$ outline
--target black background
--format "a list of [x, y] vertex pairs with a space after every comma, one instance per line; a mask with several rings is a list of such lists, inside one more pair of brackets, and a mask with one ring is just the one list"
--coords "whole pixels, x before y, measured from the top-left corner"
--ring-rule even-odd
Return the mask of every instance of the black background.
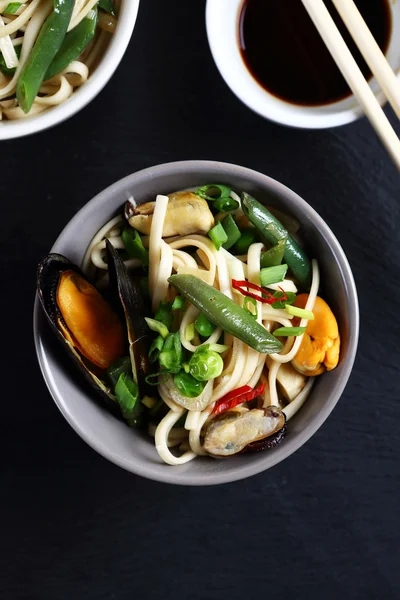
[[[143, 0], [133, 38], [117, 74], [98, 98], [73, 119], [40, 135], [1, 143], [0, 215], [2, 381], [0, 435], [3, 446], [0, 494], [1, 526], [0, 598], [10, 600], [173, 598], [210, 599], [230, 598], [391, 599], [400, 598], [399, 557], [399, 361], [400, 191], [398, 174], [365, 118], [345, 128], [321, 131], [303, 131], [284, 128], [263, 120], [240, 103], [223, 83], [209, 53], [204, 24], [204, 2]], [[347, 389], [330, 418], [306, 446], [274, 469], [247, 480], [212, 488], [181, 488], [150, 482], [123, 471], [94, 453], [68, 426], [53, 403], [41, 377], [34, 352], [31, 325], [36, 263], [46, 253], [65, 224], [91, 197], [121, 177], [147, 166], [169, 161], [194, 158], [214, 159], [242, 164], [270, 175], [296, 190], [320, 213], [337, 235], [351, 263], [359, 290], [362, 327], [358, 357]]]

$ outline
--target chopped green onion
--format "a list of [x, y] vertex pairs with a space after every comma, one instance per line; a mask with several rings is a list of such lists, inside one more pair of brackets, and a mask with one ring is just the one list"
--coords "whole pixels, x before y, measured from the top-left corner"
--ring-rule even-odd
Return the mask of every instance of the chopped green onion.
[[215, 211], [221, 213], [237, 210], [240, 206], [238, 202], [230, 197], [221, 197], [213, 202], [210, 207]]
[[[253, 298], [246, 296], [245, 295], [244, 302], [244, 307], [256, 320], [258, 317], [258, 312], [257, 301]], [[250, 304], [254, 307], [254, 311], [253, 311], [249, 308], [248, 304]]]
[[172, 310], [183, 310], [185, 305], [185, 299], [181, 296], [176, 296], [171, 306]]
[[231, 251], [234, 255], [243, 255], [247, 253], [250, 246], [258, 240], [258, 231], [254, 228], [247, 228], [242, 230], [241, 235], [239, 239], [233, 247]]
[[148, 355], [148, 356], [150, 363], [153, 363], [157, 361], [160, 353], [162, 350], [164, 345], [164, 341], [163, 337], [159, 335], [152, 343], [149, 350]]
[[285, 307], [288, 313], [294, 316], [310, 320], [314, 320], [314, 315], [312, 311], [310, 311], [290, 305], [291, 304], [285, 303]]
[[[278, 291], [274, 293], [274, 298], [276, 298], [276, 301], [271, 304], [272, 308], [279, 309], [285, 309], [286, 305], [288, 304], [292, 304], [295, 302], [296, 298], [296, 294], [292, 292], [284, 292]], [[284, 300], [281, 299], [283, 298]]]
[[288, 269], [288, 265], [284, 264], [281, 265], [273, 266], [261, 269], [260, 276], [261, 286], [268, 287], [268, 285], [280, 282], [285, 278], [286, 273]]
[[190, 372], [190, 368], [189, 363], [186, 362], [182, 364], [182, 367], [185, 372], [185, 373], [189, 373]]
[[219, 353], [222, 353], [229, 349], [229, 346], [222, 344], [216, 343], [209, 344], [209, 350]]
[[159, 355], [159, 363], [163, 370], [170, 373], [177, 373], [181, 368], [183, 356], [182, 346], [180, 340], [180, 335], [178, 331], [174, 334], [170, 333], [165, 341], [163, 348]]
[[163, 338], [167, 337], [169, 333], [169, 331], [165, 324], [161, 322], [151, 318], [145, 317], [146, 322], [149, 328], [153, 331], [160, 334]]
[[227, 241], [223, 244], [223, 248], [227, 249], [227, 250], [231, 248], [239, 239], [241, 235], [240, 231], [235, 222], [232, 215], [228, 214], [224, 219], [222, 223], [223, 228], [227, 236]]
[[123, 416], [130, 426], [138, 425], [140, 421], [141, 407], [139, 400], [139, 392], [137, 384], [135, 383], [130, 375], [126, 373], [121, 373], [116, 386], [115, 391], [121, 410]]
[[154, 319], [161, 322], [170, 330], [172, 326], [173, 320], [173, 315], [171, 311], [171, 304], [168, 302], [161, 302], [154, 316]]
[[119, 359], [108, 368], [106, 373], [108, 378], [112, 385], [113, 390], [117, 384], [119, 378], [122, 373], [132, 373], [132, 368], [131, 361], [129, 357], [123, 357]]
[[[148, 385], [157, 386], [160, 384], [165, 383], [169, 379], [170, 375], [168, 372], [164, 371], [160, 371], [155, 373], [150, 374], [145, 377], [145, 380]], [[161, 380], [160, 376], [162, 376]]]
[[219, 221], [208, 233], [208, 235], [214, 244], [215, 247], [218, 251], [222, 245], [228, 240], [228, 237], [221, 223]]
[[280, 337], [299, 336], [303, 334], [306, 330], [306, 327], [281, 327], [273, 331], [273, 335]]
[[144, 246], [141, 238], [138, 232], [132, 228], [123, 230], [121, 237], [130, 258], [134, 258], [138, 259], [142, 262], [143, 266], [149, 266], [149, 252]]
[[185, 334], [185, 340], [190, 342], [195, 336], [195, 325], [193, 322], [186, 327]]
[[200, 313], [196, 319], [194, 326], [198, 333], [203, 337], [210, 337], [216, 328], [216, 327], [206, 316]]
[[149, 409], [152, 409], [157, 404], [157, 400], [154, 398], [149, 396], [145, 396], [141, 401], [141, 403]]
[[216, 184], [206, 185], [201, 187], [197, 189], [195, 193], [205, 199], [209, 201], [214, 201], [217, 199], [224, 197], [224, 198], [229, 197], [232, 191], [230, 187], [224, 185]]
[[22, 5], [22, 3], [18, 2], [13, 2], [9, 3], [5, 10], [2, 12], [5, 14], [15, 14], [19, 9]]
[[260, 264], [261, 268], [263, 268], [280, 265], [282, 262], [286, 246], [286, 242], [287, 238], [285, 238], [278, 241], [277, 244], [265, 252], [261, 255]]

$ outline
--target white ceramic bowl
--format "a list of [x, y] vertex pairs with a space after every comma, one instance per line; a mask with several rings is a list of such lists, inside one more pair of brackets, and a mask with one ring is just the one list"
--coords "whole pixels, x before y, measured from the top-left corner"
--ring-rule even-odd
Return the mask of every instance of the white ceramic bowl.
[[44, 112], [21, 120], [0, 121], [0, 140], [16, 138], [32, 134], [46, 129], [64, 121], [78, 112], [88, 104], [104, 87], [116, 70], [124, 54], [130, 40], [136, 21], [139, 4], [139, 0], [121, 0], [118, 26], [103, 57], [89, 78], [67, 101]]
[[[257, 113], [266, 118], [285, 125], [302, 128], [312, 129], [333, 127], [349, 123], [362, 116], [363, 112], [355, 97], [351, 96], [341, 101], [318, 107], [311, 107], [295, 105], [280, 99], [269, 93], [252, 77], [243, 60], [239, 49], [238, 38], [238, 26], [243, 0], [208, 0], [206, 8], [206, 23], [209, 42], [212, 54], [216, 64], [222, 76], [228, 85], [241, 101]], [[390, 0], [390, 5], [392, 16], [392, 31], [389, 47], [386, 56], [393, 69], [400, 75], [400, 2]], [[381, 105], [385, 103], [385, 97], [379, 90], [377, 82], [374, 78], [371, 82], [371, 87]]]

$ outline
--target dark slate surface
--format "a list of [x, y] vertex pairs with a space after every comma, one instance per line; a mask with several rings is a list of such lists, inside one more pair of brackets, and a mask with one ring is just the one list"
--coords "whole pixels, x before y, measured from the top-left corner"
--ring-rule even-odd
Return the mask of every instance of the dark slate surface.
[[[58, 600], [122, 600], [134, 598], [251, 599], [259, 597], [325, 599], [349, 598], [394, 600], [400, 598], [399, 558], [399, 469], [400, 376], [399, 326], [400, 228], [399, 177], [366, 120], [332, 131], [299, 131], [276, 126], [251, 113], [226, 88], [211, 59], [205, 35], [203, 2], [166, 3], [162, 0], [142, 2], [134, 38], [118, 72], [101, 95], [79, 115], [55, 129], [27, 139], [1, 143], [1, 265], [2, 413], [0, 435], [3, 446], [0, 503], [2, 508], [0, 590], [1, 599]], [[344, 395], [328, 421], [303, 449], [270, 471], [239, 483], [204, 489], [170, 487], [140, 479], [113, 466], [84, 444], [61, 417], [41, 379], [32, 343], [31, 322], [36, 262], [46, 253], [60, 230], [81, 206], [103, 188], [131, 172], [160, 162], [196, 158], [224, 160], [256, 168], [293, 188], [315, 207], [336, 233], [352, 264], [361, 299], [361, 341], [354, 372]]]

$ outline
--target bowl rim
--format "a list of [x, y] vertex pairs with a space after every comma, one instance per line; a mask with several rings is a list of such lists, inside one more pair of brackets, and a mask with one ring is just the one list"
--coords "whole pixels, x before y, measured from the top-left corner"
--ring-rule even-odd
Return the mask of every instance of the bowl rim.
[[67, 224], [57, 238], [50, 251], [57, 252], [57, 248], [64, 238], [68, 239], [77, 224], [88, 217], [97, 204], [103, 202], [119, 189], [123, 181], [127, 183], [136, 178], [151, 178], [169, 174], [172, 168], [175, 172], [206, 168], [227, 170], [240, 177], [267, 187], [273, 186], [276, 190], [295, 202], [300, 206], [300, 210], [310, 217], [314, 225], [318, 227], [329, 240], [339, 264], [348, 297], [348, 311], [352, 316], [349, 327], [350, 332], [346, 359], [340, 379], [336, 383], [330, 399], [315, 416], [305, 429], [298, 434], [295, 443], [283, 443], [278, 459], [272, 454], [269, 467], [262, 463], [248, 463], [235, 471], [211, 473], [206, 476], [186, 473], [183, 479], [174, 473], [173, 467], [159, 473], [154, 473], [151, 467], [132, 465], [130, 461], [114, 456], [112, 450], [106, 447], [102, 442], [101, 436], [94, 438], [90, 436], [80, 422], [76, 421], [68, 411], [62, 397], [58, 395], [56, 383], [41, 340], [41, 329], [39, 320], [40, 304], [36, 293], [33, 314], [33, 332], [35, 348], [40, 368], [47, 387], [56, 405], [67, 421], [80, 437], [91, 447], [111, 462], [130, 472], [159, 482], [183, 485], [212, 485], [237, 481], [260, 473], [281, 462], [304, 445], [324, 423], [338, 402], [351, 374], [357, 350], [359, 334], [359, 306], [356, 285], [349, 263], [339, 242], [329, 227], [316, 211], [296, 193], [283, 184], [268, 176], [249, 168], [224, 162], [201, 160], [175, 161], [143, 169], [122, 178], [97, 194], [81, 208]]
[[108, 47], [98, 66], [83, 85], [64, 102], [37, 115], [13, 121], [5, 121], [0, 124], [0, 140], [14, 139], [34, 134], [45, 130], [63, 122], [77, 113], [89, 104], [101, 91], [112, 77], [124, 55], [133, 33], [137, 18], [140, 0], [127, 0], [121, 4], [120, 20]]

